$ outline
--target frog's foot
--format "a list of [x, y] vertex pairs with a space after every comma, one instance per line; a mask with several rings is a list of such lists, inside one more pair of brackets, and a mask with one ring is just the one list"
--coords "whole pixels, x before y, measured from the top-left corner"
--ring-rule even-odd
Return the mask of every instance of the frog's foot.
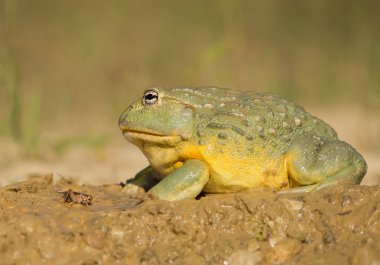
[[321, 189], [339, 184], [359, 184], [366, 173], [367, 167], [366, 163], [362, 156], [352, 147], [343, 141], [335, 140], [329, 140], [313, 136], [303, 136], [294, 141], [286, 157], [286, 167], [291, 181], [302, 187], [297, 187], [287, 192], [308, 192]]
[[126, 184], [132, 184], [142, 188], [146, 191], [147, 191], [157, 184], [162, 177], [159, 173], [150, 166], [149, 166], [137, 173], [135, 177], [131, 179], [127, 180]]
[[168, 175], [148, 192], [152, 194], [163, 200], [174, 201], [183, 199], [188, 198], [194, 198], [199, 195], [205, 185], [209, 179], [209, 169], [206, 163], [202, 161], [193, 159], [195, 160], [186, 160], [183, 165]]

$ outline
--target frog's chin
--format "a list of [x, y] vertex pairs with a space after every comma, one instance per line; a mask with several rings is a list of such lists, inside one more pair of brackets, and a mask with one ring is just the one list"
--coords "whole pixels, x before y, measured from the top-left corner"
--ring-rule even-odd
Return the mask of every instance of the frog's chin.
[[141, 145], [143, 143], [155, 143], [166, 146], [164, 145], [172, 146], [177, 144], [182, 141], [182, 140], [181, 136], [177, 135], [163, 135], [147, 132], [128, 130], [123, 130], [123, 136], [130, 142], [137, 145]]

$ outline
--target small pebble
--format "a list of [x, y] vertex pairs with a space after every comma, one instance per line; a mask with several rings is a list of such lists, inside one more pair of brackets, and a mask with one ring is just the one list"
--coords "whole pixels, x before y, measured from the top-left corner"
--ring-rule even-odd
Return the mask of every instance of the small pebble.
[[291, 199], [284, 199], [283, 201], [285, 205], [286, 208], [290, 211], [299, 211], [303, 209], [304, 202], [302, 201]]
[[292, 258], [302, 250], [302, 246], [300, 242], [298, 240], [294, 239], [285, 239], [275, 244], [275, 245], [271, 251], [267, 252], [265, 256], [267, 261], [271, 263], [272, 264], [280, 264], [289, 260]]
[[127, 184], [123, 189], [122, 191], [127, 195], [134, 196], [141, 195], [145, 194], [145, 190], [143, 188], [133, 184]]
[[223, 263], [225, 264], [232, 265], [252, 265], [259, 264], [262, 260], [262, 254], [259, 252], [252, 252], [245, 250], [237, 250], [229, 257], [227, 262]]

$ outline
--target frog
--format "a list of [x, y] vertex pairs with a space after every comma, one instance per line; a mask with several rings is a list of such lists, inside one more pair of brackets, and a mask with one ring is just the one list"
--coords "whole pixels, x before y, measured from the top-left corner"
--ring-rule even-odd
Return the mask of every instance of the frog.
[[279, 191], [309, 192], [337, 185], [350, 184], [360, 184], [367, 170], [367, 163], [357, 150], [347, 143], [338, 139], [336, 131], [329, 125], [320, 119], [306, 112], [304, 108], [278, 95], [210, 86], [208, 87], [175, 87], [171, 88], [151, 87], [145, 90], [142, 97], [130, 105], [119, 117], [119, 126], [125, 138], [140, 149], [149, 161], [149, 166], [137, 173], [135, 177], [127, 181], [127, 185], [136, 185], [147, 190], [149, 194], [162, 200], [173, 201], [198, 198], [199, 194], [240, 192], [267, 188]]

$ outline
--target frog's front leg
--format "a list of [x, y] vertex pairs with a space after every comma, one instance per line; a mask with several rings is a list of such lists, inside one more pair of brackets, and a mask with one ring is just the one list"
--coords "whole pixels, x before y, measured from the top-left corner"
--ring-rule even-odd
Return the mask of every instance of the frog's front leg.
[[183, 165], [175, 170], [169, 174], [163, 179], [155, 186], [148, 192], [152, 194], [163, 200], [174, 201], [183, 199], [188, 198], [194, 198], [199, 195], [205, 185], [209, 179], [209, 169], [206, 163], [200, 160], [192, 159], [194, 160], [186, 160]]
[[150, 166], [148, 166], [135, 175], [135, 177], [131, 179], [127, 180], [126, 184], [133, 184], [138, 186], [142, 188], [146, 191], [147, 191], [157, 184], [162, 177], [162, 175], [157, 171]]
[[366, 163], [362, 156], [352, 147], [348, 144], [342, 141], [333, 139], [326, 139], [315, 136], [306, 135], [308, 136], [301, 136], [293, 142], [287, 154], [285, 161], [290, 181], [295, 183], [295, 186], [305, 186], [294, 189], [293, 191], [298, 192], [309, 191], [321, 189], [330, 186], [343, 183], [359, 184], [366, 173], [367, 167]]

